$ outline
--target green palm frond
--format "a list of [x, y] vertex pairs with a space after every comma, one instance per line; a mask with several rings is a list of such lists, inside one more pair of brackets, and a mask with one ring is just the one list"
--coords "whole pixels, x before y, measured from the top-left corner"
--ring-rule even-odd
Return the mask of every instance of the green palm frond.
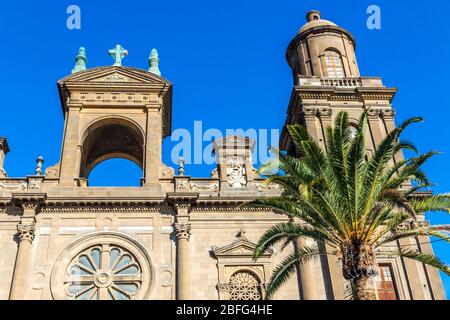
[[419, 252], [419, 251], [411, 249], [406, 249], [408, 250], [402, 249], [404, 250], [399, 250], [398, 252], [393, 254], [399, 256], [421, 262], [425, 264], [435, 268], [443, 272], [447, 275], [450, 276], [450, 267], [441, 260], [435, 256], [431, 254]]
[[435, 212], [445, 212], [450, 213], [450, 194], [438, 194], [440, 195], [435, 195], [428, 197], [424, 199], [411, 199], [411, 206], [416, 213]]
[[300, 237], [305, 237], [313, 239], [320, 242], [324, 242], [329, 240], [329, 237], [327, 233], [317, 229], [302, 225], [293, 223], [282, 223], [271, 227], [261, 236], [257, 244], [254, 254], [254, 260], [258, 259], [266, 250], [275, 245], [281, 242], [285, 243], [290, 242]]

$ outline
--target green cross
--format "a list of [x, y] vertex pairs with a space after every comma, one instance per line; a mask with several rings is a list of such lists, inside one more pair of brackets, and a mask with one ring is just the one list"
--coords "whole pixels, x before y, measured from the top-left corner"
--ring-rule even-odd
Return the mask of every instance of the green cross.
[[128, 55], [128, 51], [125, 49], [119, 44], [117, 44], [114, 49], [110, 49], [108, 52], [111, 57], [115, 60], [115, 64], [114, 62], [113, 66], [121, 66], [122, 64], [122, 59], [126, 56]]

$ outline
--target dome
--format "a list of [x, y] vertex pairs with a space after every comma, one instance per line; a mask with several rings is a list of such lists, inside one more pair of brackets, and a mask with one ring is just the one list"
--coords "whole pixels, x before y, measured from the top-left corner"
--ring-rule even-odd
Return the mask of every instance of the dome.
[[307, 30], [308, 30], [319, 27], [324, 27], [331, 26], [336, 27], [338, 26], [334, 23], [328, 20], [321, 19], [320, 12], [315, 10], [314, 10], [312, 11], [311, 11], [306, 15], [307, 23], [301, 27], [298, 33], [301, 33]]

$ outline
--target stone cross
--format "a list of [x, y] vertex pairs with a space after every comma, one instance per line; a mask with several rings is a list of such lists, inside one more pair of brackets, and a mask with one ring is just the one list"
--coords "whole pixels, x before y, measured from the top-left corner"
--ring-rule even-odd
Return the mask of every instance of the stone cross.
[[128, 51], [125, 49], [119, 44], [117, 44], [114, 49], [110, 49], [108, 52], [111, 57], [115, 60], [115, 64], [114, 62], [113, 66], [121, 66], [122, 64], [122, 59], [128, 55]]

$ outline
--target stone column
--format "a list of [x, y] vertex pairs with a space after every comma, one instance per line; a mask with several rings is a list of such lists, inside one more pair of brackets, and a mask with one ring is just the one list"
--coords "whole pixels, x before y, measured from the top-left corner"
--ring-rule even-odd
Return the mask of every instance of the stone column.
[[[189, 192], [189, 188], [184, 188], [175, 187], [175, 192], [167, 194], [168, 202], [174, 206], [175, 210], [175, 216], [174, 231], [177, 242], [176, 246], [177, 250], [176, 255], [176, 267], [177, 281], [176, 279], [177, 297], [178, 300], [186, 300], [190, 299], [190, 272], [189, 241], [191, 233], [190, 214], [191, 204], [195, 202], [198, 197], [198, 193], [193, 192]], [[177, 186], [184, 185], [183, 181], [188, 181], [189, 177], [183, 176], [176, 176], [173, 183]]]
[[29, 287], [29, 280], [31, 249], [35, 231], [35, 227], [34, 222], [31, 224], [23, 224], [21, 223], [17, 225], [18, 235], [18, 240], [19, 242], [11, 288], [10, 295], [10, 300], [22, 300], [26, 299], [26, 294]]
[[[314, 288], [312, 275], [310, 262], [306, 262], [298, 265], [299, 273], [299, 283], [301, 294], [301, 300], [317, 300]], [[301, 237], [296, 240], [295, 247], [299, 249], [302, 248], [307, 247], [306, 238]]]
[[177, 240], [177, 300], [188, 300], [190, 297], [190, 276], [189, 271], [190, 267], [189, 258], [189, 242], [191, 225], [188, 223], [175, 223], [175, 232]]
[[30, 273], [33, 265], [31, 259], [32, 244], [34, 239], [35, 231], [36, 215], [39, 211], [40, 205], [46, 198], [46, 194], [40, 193], [34, 193], [29, 192], [25, 193], [12, 193], [13, 202], [21, 206], [23, 210], [23, 213], [20, 222], [17, 226], [17, 232], [18, 247], [11, 286], [9, 299], [14, 300], [22, 300], [27, 298], [28, 291], [31, 287], [30, 282]]

